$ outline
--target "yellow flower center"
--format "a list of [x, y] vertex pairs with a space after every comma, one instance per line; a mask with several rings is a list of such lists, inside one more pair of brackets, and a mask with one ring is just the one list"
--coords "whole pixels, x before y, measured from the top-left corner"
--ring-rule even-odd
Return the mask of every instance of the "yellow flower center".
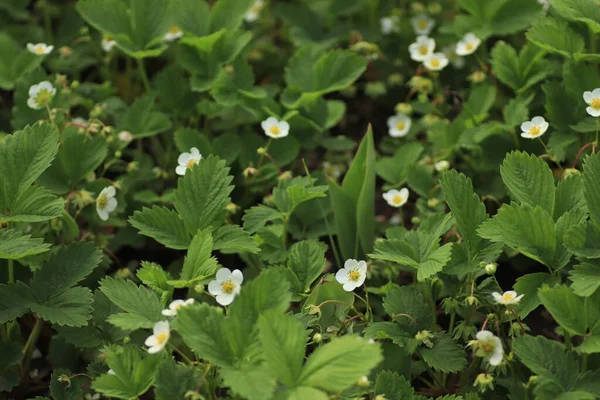
[[399, 130], [404, 130], [406, 126], [406, 123], [403, 121], [401, 121], [396, 124], [396, 129]]
[[539, 135], [540, 131], [540, 127], [538, 126], [534, 126], [530, 128], [528, 133], [532, 136], [536, 136]]
[[163, 343], [167, 341], [168, 337], [169, 336], [167, 332], [161, 332], [154, 337], [156, 337], [156, 341], [158, 345], [162, 345]]
[[187, 161], [186, 166], [186, 168], [191, 168], [198, 163], [198, 160], [191, 158], [191, 159]]
[[176, 25], [171, 25], [170, 30], [169, 28], [169, 33], [174, 34], [178, 34], [180, 31], [179, 27]]
[[35, 46], [35, 52], [38, 53], [43, 53], [45, 51], [45, 47], [42, 45], [39, 45]]
[[44, 90], [39, 91], [36, 97], [36, 102], [40, 105], [45, 106], [49, 104], [51, 99], [52, 99], [52, 93], [47, 90], [43, 89]]
[[502, 299], [505, 301], [509, 301], [514, 299], [516, 297], [511, 293], [506, 293], [502, 295]]
[[359, 270], [357, 269], [352, 269], [348, 274], [348, 279], [355, 282], [359, 280], [361, 275]]
[[395, 204], [400, 204], [404, 200], [402, 196], [398, 194], [392, 198], [392, 202]]
[[424, 45], [423, 45], [419, 47], [419, 53], [422, 55], [427, 55], [429, 51], [428, 47]]
[[440, 61], [437, 59], [435, 58], [430, 61], [430, 63], [431, 67], [436, 68], [438, 68], [440, 65]]
[[486, 342], [481, 345], [481, 349], [486, 353], [489, 353], [493, 351], [494, 350], [494, 346], [490, 343]]
[[268, 128], [268, 129], [271, 134], [275, 135], [279, 135], [281, 132], [281, 131], [277, 125], [274, 125]]
[[229, 281], [226, 281], [221, 284], [221, 288], [222, 292], [228, 294], [232, 294], [236, 286], [231, 280], [227, 280]]
[[108, 198], [105, 196], [100, 196], [97, 200], [97, 204], [100, 209], [101, 209], [105, 208], [108, 202]]
[[465, 45], [465, 49], [468, 51], [469, 51], [473, 50], [474, 46], [472, 43], [468, 43]]
[[423, 20], [418, 21], [418, 24], [417, 24], [419, 28], [420, 29], [424, 30], [425, 29], [428, 27], [428, 21], [423, 19]]
[[596, 97], [595, 99], [594, 97], [590, 103], [590, 106], [595, 109], [600, 109], [600, 98]]

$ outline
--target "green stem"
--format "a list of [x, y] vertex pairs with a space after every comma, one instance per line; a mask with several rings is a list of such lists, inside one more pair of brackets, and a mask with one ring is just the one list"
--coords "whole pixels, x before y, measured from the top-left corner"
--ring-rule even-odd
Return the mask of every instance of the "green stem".
[[569, 350], [572, 350], [572, 344], [571, 337], [570, 333], [565, 330], [564, 331], [564, 338], [566, 346]]
[[43, 324], [43, 320], [36, 316], [36, 321], [32, 330], [27, 340], [23, 349], [23, 358], [21, 363], [22, 369], [21, 367], [22, 375], [28, 370], [30, 358], [32, 352], [35, 344], [38, 338]]
[[260, 169], [265, 157], [265, 153], [267, 152], [272, 141], [271, 137], [267, 142], [266, 146], [264, 147], [264, 151], [260, 156], [257, 166], [257, 169]]
[[287, 227], [289, 220], [289, 216], [285, 216], [283, 220], [283, 224], [282, 241], [284, 249], [287, 249]]
[[594, 31], [590, 25], [589, 30], [589, 37], [590, 41], [591, 53], [596, 53], [596, 35]]
[[600, 118], [596, 118], [596, 123], [597, 127], [596, 132], [596, 136], [594, 144], [595, 149], [596, 148], [598, 148], [599, 142], [600, 123]]
[[173, 344], [169, 344], [169, 347], [183, 358], [189, 365], [193, 365], [195, 363], [188, 357], [180, 350], [174, 345]]
[[8, 279], [9, 283], [14, 283], [14, 261], [13, 259], [9, 259], [8, 262]]
[[144, 85], [146, 92], [149, 92], [151, 90], [149, 81], [147, 73], [144, 64], [143, 59], [136, 59], [138, 64], [139, 71]]
[[437, 316], [436, 318], [437, 310], [436, 303], [433, 294], [433, 284], [431, 281], [429, 284], [429, 292], [431, 301], [430, 304], [432, 312], [432, 321], [434, 328], [437, 324]]

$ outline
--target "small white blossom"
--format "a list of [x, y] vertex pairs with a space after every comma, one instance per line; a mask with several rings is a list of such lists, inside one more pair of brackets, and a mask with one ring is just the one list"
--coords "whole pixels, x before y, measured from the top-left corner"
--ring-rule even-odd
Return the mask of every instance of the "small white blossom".
[[133, 139], [133, 135], [128, 131], [121, 131], [118, 135], [119, 140], [120, 140], [127, 143], [132, 141]]
[[441, 52], [437, 52], [439, 53], [434, 53], [430, 55], [425, 59], [423, 63], [426, 68], [432, 71], [439, 71], [446, 67], [449, 61], [446, 55]]
[[336, 164], [332, 164], [327, 161], [322, 162], [322, 167], [325, 173], [326, 174], [330, 176], [335, 178], [339, 178], [342, 174], [342, 170], [340, 166]]
[[179, 309], [187, 306], [193, 304], [195, 300], [192, 298], [185, 300], [175, 300], [170, 303], [167, 309], [162, 310], [162, 315], [167, 316], [176, 316]]
[[152, 354], [156, 353], [162, 350], [166, 345], [170, 337], [170, 327], [168, 321], [160, 321], [155, 324], [153, 330], [153, 334], [147, 338], [145, 342], [145, 346], [149, 347], [148, 352]]
[[399, 22], [399, 16], [394, 15], [387, 17], [383, 17], [379, 20], [381, 33], [384, 35], [388, 35], [392, 33], [396, 33], [400, 31]]
[[411, 125], [411, 119], [406, 114], [399, 113], [387, 119], [388, 131], [389, 135], [393, 137], [401, 137], [406, 136], [410, 129]]
[[517, 292], [513, 291], [507, 291], [501, 294], [498, 292], [493, 292], [492, 295], [494, 299], [497, 303], [506, 305], [519, 303], [519, 302], [524, 295], [518, 295]]
[[585, 91], [583, 95], [584, 101], [590, 106], [585, 109], [588, 114], [594, 117], [600, 117], [600, 88], [597, 88], [592, 91]]
[[274, 117], [270, 117], [265, 120], [261, 122], [261, 126], [267, 136], [277, 139], [282, 138], [288, 136], [289, 132], [290, 124], [286, 121], [280, 121]]
[[403, 188], [399, 190], [394, 189], [384, 192], [382, 196], [390, 206], [398, 208], [404, 205], [407, 201], [409, 197], [409, 192], [407, 188]]
[[422, 62], [434, 52], [436, 45], [435, 40], [424, 35], [422, 35], [417, 37], [415, 42], [409, 45], [409, 50], [411, 59], [415, 61]]
[[245, 21], [249, 22], [253, 22], [257, 20], [259, 17], [261, 12], [265, 5], [263, 0], [257, 0], [250, 9], [247, 13], [245, 17]]
[[457, 69], [461, 69], [465, 66], [466, 62], [464, 57], [460, 56], [456, 53], [456, 45], [446, 45], [442, 50], [449, 60], [449, 61], [453, 66], [453, 67]]
[[107, 372], [108, 375], [116, 375], [116, 374], [113, 369], [109, 369]]
[[29, 96], [27, 104], [30, 108], [38, 110], [43, 108], [49, 105], [57, 91], [49, 81], [43, 81], [36, 85], [32, 85], [29, 90]]
[[448, 170], [450, 167], [450, 163], [446, 160], [442, 160], [434, 164], [436, 171], [440, 172]]
[[339, 283], [343, 285], [343, 289], [348, 292], [352, 291], [363, 284], [366, 278], [367, 266], [366, 262], [362, 260], [358, 261], [354, 259], [348, 259], [345, 263], [343, 268], [337, 271], [336, 275], [336, 279]]
[[216, 301], [221, 305], [226, 306], [232, 303], [235, 297], [241, 290], [241, 285], [243, 282], [243, 275], [241, 271], [237, 269], [232, 271], [227, 268], [220, 268], [217, 272], [214, 280], [209, 283], [208, 288], [209, 293], [210, 293], [216, 297]]
[[539, 137], [543, 135], [547, 130], [549, 126], [548, 122], [546, 122], [544, 118], [540, 116], [535, 116], [531, 121], [527, 121], [521, 124], [521, 128], [522, 132], [521, 135], [523, 138], [534, 139]]
[[52, 52], [54, 46], [45, 44], [46, 43], [37, 43], [39, 44], [28, 43], [26, 47], [27, 47], [27, 50], [34, 54], [39, 55], [46, 55]]
[[108, 36], [106, 36], [102, 39], [101, 44], [101, 46], [104, 51], [109, 53], [116, 44], [116, 40], [115, 40]]
[[199, 151], [196, 147], [192, 147], [189, 153], [185, 152], [180, 154], [178, 158], [178, 164], [179, 164], [176, 168], [176, 173], [181, 176], [185, 175], [187, 169], [191, 168], [198, 164], [202, 157]]
[[537, 2], [541, 5], [542, 5], [544, 11], [547, 11], [549, 9], [550, 5], [550, 4], [549, 0], [537, 0]]
[[165, 34], [164, 39], [165, 41], [170, 42], [175, 40], [183, 36], [183, 33], [179, 27], [175, 25], [171, 25], [169, 31]]
[[501, 340], [491, 332], [486, 330], [477, 332], [476, 337], [476, 342], [471, 345], [476, 348], [476, 355], [480, 357], [489, 357], [489, 365], [496, 366], [502, 362], [504, 353]]
[[426, 15], [422, 14], [411, 19], [411, 23], [416, 34], [419, 35], [429, 35], [429, 34], [435, 26], [435, 21]]
[[472, 33], [467, 33], [463, 38], [463, 39], [458, 42], [456, 46], [456, 54], [460, 56], [464, 56], [469, 55], [475, 52], [481, 43], [481, 40]]
[[96, 200], [96, 206], [97, 212], [100, 218], [104, 221], [108, 220], [110, 213], [116, 209], [118, 203], [115, 197], [116, 193], [116, 189], [112, 186], [108, 186], [102, 190], [100, 194]]

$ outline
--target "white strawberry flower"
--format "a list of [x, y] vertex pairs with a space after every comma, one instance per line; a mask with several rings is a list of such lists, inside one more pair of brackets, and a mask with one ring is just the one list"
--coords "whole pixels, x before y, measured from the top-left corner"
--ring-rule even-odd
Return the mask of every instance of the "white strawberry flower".
[[104, 51], [109, 53], [116, 44], [116, 40], [109, 36], [105, 36], [102, 40], [101, 42], [101, 46]]
[[54, 47], [55, 46], [44, 44], [46, 43], [40, 43], [34, 44], [29, 42], [26, 46], [28, 51], [29, 51], [34, 54], [39, 55], [46, 55], [51, 53]]
[[381, 33], [384, 35], [388, 35], [392, 33], [396, 33], [400, 31], [399, 22], [400, 24], [399, 18], [396, 14], [388, 17], [383, 17], [379, 20]]
[[441, 52], [437, 52], [439, 53], [434, 53], [430, 55], [425, 59], [423, 63], [426, 68], [432, 71], [439, 71], [446, 67], [449, 61], [446, 55]]
[[411, 59], [415, 61], [421, 62], [423, 61], [434, 52], [436, 45], [435, 40], [424, 35], [422, 35], [417, 37], [415, 42], [409, 45], [409, 50]]
[[163, 39], [168, 42], [174, 41], [184, 35], [183, 34], [183, 33], [179, 27], [175, 25], [171, 25], [169, 31], [165, 34]]
[[382, 196], [390, 206], [398, 208], [403, 206], [407, 201], [409, 197], [409, 192], [407, 188], [403, 188], [399, 190], [394, 189], [387, 191]]
[[179, 309], [187, 306], [193, 304], [195, 300], [192, 298], [190, 298], [186, 300], [180, 300], [180, 299], [172, 301], [169, 305], [167, 309], [162, 310], [162, 315], [167, 316], [176, 316]]
[[442, 160], [434, 164], [436, 171], [440, 172], [448, 170], [450, 167], [450, 163], [446, 160]]
[[118, 203], [115, 197], [116, 193], [116, 189], [112, 186], [108, 186], [102, 190], [96, 200], [96, 209], [98, 214], [100, 218], [104, 221], [108, 220], [110, 213], [116, 209]]
[[590, 106], [585, 109], [588, 114], [594, 117], [600, 117], [600, 88], [597, 88], [592, 91], [585, 91], [583, 95], [584, 101]]
[[399, 113], [387, 119], [388, 131], [389, 135], [393, 137], [402, 137], [406, 135], [409, 131], [411, 126], [411, 119], [406, 115], [402, 113]]
[[170, 327], [168, 321], [160, 321], [155, 324], [153, 328], [153, 334], [147, 338], [145, 342], [145, 346], [149, 347], [148, 352], [152, 354], [156, 353], [162, 350], [166, 345], [170, 337]]
[[227, 268], [220, 268], [217, 272], [214, 280], [209, 283], [208, 288], [209, 293], [210, 293], [216, 297], [216, 301], [221, 305], [226, 306], [232, 303], [235, 297], [241, 290], [241, 285], [243, 282], [243, 275], [241, 271], [237, 269], [232, 271]]
[[29, 90], [29, 96], [27, 104], [30, 108], [37, 110], [42, 109], [50, 104], [53, 98], [57, 91], [49, 81], [43, 81], [36, 85], [32, 85]]
[[480, 39], [472, 33], [467, 33], [463, 38], [463, 39], [458, 42], [456, 46], [456, 54], [460, 56], [464, 56], [469, 55], [475, 52], [481, 43], [481, 39]]
[[256, 21], [259, 17], [261, 12], [265, 5], [263, 0], [257, 0], [252, 6], [245, 16], [245, 21], [249, 22], [253, 22]]
[[521, 124], [521, 128], [522, 132], [521, 135], [523, 138], [534, 139], [542, 136], [547, 130], [549, 126], [548, 122], [546, 122], [544, 118], [540, 116], [535, 116], [531, 121], [527, 121]]
[[491, 332], [486, 330], [477, 332], [476, 337], [476, 341], [471, 342], [470, 345], [476, 349], [476, 355], [480, 357], [487, 357], [490, 365], [495, 366], [499, 365], [502, 362], [504, 353], [501, 340]]
[[358, 261], [354, 259], [348, 259], [345, 263], [343, 268], [337, 271], [336, 275], [336, 279], [339, 283], [343, 285], [343, 289], [348, 292], [352, 291], [363, 284], [366, 278], [367, 266], [366, 262], [362, 260]]
[[429, 35], [429, 34], [435, 26], [435, 21], [426, 15], [422, 14], [411, 19], [411, 23], [416, 34], [419, 35]]
[[494, 299], [497, 303], [505, 305], [514, 304], [518, 304], [521, 299], [524, 295], [518, 295], [516, 291], [505, 291], [505, 292], [501, 294], [498, 292], [493, 292], [492, 295]]
[[277, 139], [282, 138], [288, 136], [289, 132], [290, 124], [286, 121], [280, 121], [274, 117], [270, 117], [265, 120], [261, 122], [261, 126], [267, 136]]
[[201, 160], [202, 156], [199, 151], [196, 147], [191, 147], [190, 153], [186, 152], [180, 154], [178, 158], [178, 164], [179, 164], [176, 168], [176, 173], [181, 176], [185, 175], [187, 169], [194, 167]]

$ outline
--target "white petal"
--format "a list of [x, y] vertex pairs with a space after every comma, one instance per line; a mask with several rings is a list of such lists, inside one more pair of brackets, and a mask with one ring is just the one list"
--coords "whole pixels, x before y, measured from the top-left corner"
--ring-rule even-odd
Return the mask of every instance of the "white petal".
[[159, 321], [154, 325], [153, 330], [154, 334], [162, 333], [166, 332], [168, 334], [170, 330], [169, 322], [167, 321]]
[[231, 281], [238, 285], [241, 285], [243, 282], [243, 275], [241, 271], [237, 269], [233, 271], [232, 270], [230, 277]]
[[515, 303], [517, 303], [523, 298], [524, 294], [520, 295], [515, 298]]
[[111, 212], [115, 210], [118, 204], [118, 202], [116, 198], [109, 198], [106, 205], [105, 210], [110, 213]]
[[595, 109], [591, 107], [587, 107], [586, 110], [588, 114], [594, 117], [599, 117], [600, 115], [600, 109]]
[[547, 130], [549, 126], [549, 123], [545, 121], [539, 125], [540, 127], [540, 135], [545, 133]]
[[341, 269], [337, 271], [336, 276], [336, 280], [341, 284], [346, 284], [348, 281], [348, 270], [344, 269]]
[[192, 157], [196, 157], [200, 156], [200, 152], [199, 152], [198, 148], [194, 147], [192, 147], [190, 151], [190, 153]]
[[190, 159], [191, 158], [191, 154], [186, 152], [182, 153], [181, 153], [177, 160], [179, 165], [185, 166]]
[[476, 339], [480, 341], [486, 341], [490, 340], [495, 337], [493, 333], [489, 331], [485, 330], [481, 331], [478, 331], [476, 335]]
[[195, 301], [195, 299], [194, 298], [190, 298], [184, 301], [184, 305], [190, 305], [194, 303]]
[[185, 166], [180, 166], [182, 165], [178, 166], [177, 166], [175, 170], [177, 175], [184, 176], [187, 170], [187, 167]]
[[592, 96], [595, 97], [600, 97], [600, 88], [597, 88], [592, 91]]
[[534, 139], [538, 136], [534, 136], [527, 132], [522, 132], [521, 135], [521, 137], [529, 139]]
[[534, 125], [540, 125], [544, 123], [545, 121], [545, 119], [544, 118], [540, 116], [535, 116], [537, 117], [533, 117], [531, 121]]
[[366, 273], [361, 273], [360, 277], [359, 278], [355, 283], [356, 287], [360, 287], [365, 282], [366, 278]]
[[360, 260], [357, 266], [358, 269], [361, 274], [362, 275], [366, 274], [367, 270], [367, 264], [364, 260]]
[[177, 313], [177, 311], [168, 309], [163, 309], [161, 312], [163, 316], [175, 316]]
[[222, 293], [216, 296], [216, 300], [220, 305], [225, 306], [226, 306], [232, 303], [235, 296], [236, 295], [230, 294]]
[[28, 107], [35, 110], [41, 109], [35, 99], [36, 98], [30, 97], [27, 102]]
[[227, 268], [220, 268], [217, 272], [215, 277], [216, 277], [217, 282], [221, 283], [231, 278], [231, 271]]
[[489, 361], [490, 365], [495, 366], [499, 365], [502, 362], [503, 358], [503, 351], [498, 351], [500, 352], [494, 352], [494, 354], [490, 357]]
[[162, 344], [164, 345], [159, 345], [153, 346], [148, 349], [148, 353], [153, 354], [160, 352], [164, 347], [166, 345]]
[[184, 304], [184, 301], [179, 299], [172, 301], [169, 305], [169, 309], [172, 310], [176, 310], [176, 309]]
[[149, 347], [151, 346], [155, 346], [157, 343], [156, 337], [153, 334], [146, 339], [144, 344]]
[[354, 290], [357, 287], [356, 282], [350, 281], [347, 282], [343, 284], [343, 288], [346, 292], [350, 292]]
[[399, 192], [400, 196], [406, 199], [408, 199], [409, 195], [409, 190], [406, 188], [402, 188]]
[[215, 280], [214, 280], [209, 283], [208, 288], [209, 293], [213, 295], [214, 296], [220, 295], [221, 293], [221, 287], [220, 283]]
[[102, 209], [101, 209], [97, 207], [97, 212], [101, 220], [106, 221], [109, 219], [109, 214], [106, 210]]
[[32, 43], [27, 43], [26, 47], [28, 51], [33, 52], [31, 53], [35, 53], [35, 45]]
[[520, 127], [523, 132], [527, 132], [535, 125], [530, 121], [526, 121], [528, 122], [523, 122]]
[[591, 91], [585, 91], [583, 95], [583, 98], [585, 102], [589, 104], [592, 100], [594, 97]]
[[38, 86], [39, 89], [43, 89], [51, 92], [54, 88], [52, 84], [48, 81], [43, 81], [39, 83]]
[[354, 259], [349, 259], [345, 261], [344, 266], [344, 267], [346, 270], [350, 270], [356, 268], [358, 265], [358, 261]]

